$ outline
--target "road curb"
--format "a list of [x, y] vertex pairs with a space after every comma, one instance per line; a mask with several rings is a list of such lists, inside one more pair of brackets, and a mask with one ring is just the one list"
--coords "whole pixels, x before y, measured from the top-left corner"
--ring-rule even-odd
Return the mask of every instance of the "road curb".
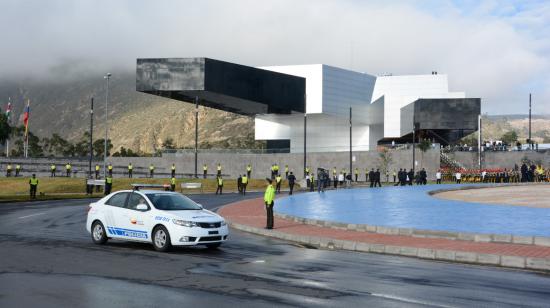
[[383, 254], [396, 255], [425, 259], [484, 265], [488, 265], [550, 272], [550, 258], [541, 258], [514, 256], [491, 254], [450, 250], [422, 248], [381, 244], [374, 244], [362, 242], [350, 241], [313, 236], [291, 234], [275, 230], [269, 230], [254, 227], [229, 221], [229, 225], [234, 228], [239, 230], [264, 236], [276, 238], [330, 250], [342, 250]]

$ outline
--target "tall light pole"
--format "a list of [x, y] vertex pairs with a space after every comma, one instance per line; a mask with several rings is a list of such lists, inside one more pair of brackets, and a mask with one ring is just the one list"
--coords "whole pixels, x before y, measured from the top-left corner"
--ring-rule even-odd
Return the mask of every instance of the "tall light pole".
[[103, 172], [104, 178], [106, 178], [107, 170], [106, 171], [107, 151], [108, 130], [108, 110], [109, 90], [109, 81], [112, 73], [108, 73], [104, 76], [104, 80], [105, 78], [107, 82], [106, 85], [106, 90], [105, 111], [105, 129], [104, 150], [104, 155]]
[[529, 149], [533, 150], [532, 146], [531, 133], [531, 118], [532, 120], [531, 111], [531, 93], [529, 93], [529, 126], [528, 135]]

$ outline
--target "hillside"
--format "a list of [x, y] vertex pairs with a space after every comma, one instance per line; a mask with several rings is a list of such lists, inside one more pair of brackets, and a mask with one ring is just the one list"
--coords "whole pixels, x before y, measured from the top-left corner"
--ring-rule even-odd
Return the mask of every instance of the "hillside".
[[[38, 81], [0, 82], [0, 94], [2, 110], [5, 109], [7, 98], [11, 96], [14, 115], [20, 125], [26, 99], [31, 99], [31, 109], [30, 130], [39, 137], [50, 137], [54, 132], [71, 141], [78, 140], [89, 127], [89, 116], [90, 100], [94, 96], [94, 139], [103, 138], [105, 130], [105, 82], [102, 76], [88, 76], [83, 75], [64, 81]], [[194, 146], [194, 105], [141, 93], [135, 91], [135, 72], [115, 73], [111, 80], [108, 112], [109, 124], [109, 136], [112, 140], [115, 152], [122, 146], [137, 151], [151, 153], [168, 138], [172, 138], [177, 148], [190, 148]], [[208, 108], [199, 107], [199, 141], [202, 147], [218, 147], [241, 148], [261, 147], [263, 143], [254, 141], [254, 124], [252, 118], [237, 115]]]
[[[499, 140], [505, 132], [516, 131], [518, 138], [521, 142], [525, 142], [528, 137], [529, 124], [528, 115], [500, 115], [498, 116], [484, 116], [482, 119], [483, 122], [482, 127], [483, 139], [488, 140]], [[535, 142], [542, 143], [550, 143], [550, 116], [546, 115], [537, 115], [532, 117], [532, 138]]]

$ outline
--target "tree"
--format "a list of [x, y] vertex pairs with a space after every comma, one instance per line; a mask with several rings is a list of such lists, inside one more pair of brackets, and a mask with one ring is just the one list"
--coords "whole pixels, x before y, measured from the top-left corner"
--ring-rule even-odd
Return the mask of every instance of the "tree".
[[[93, 142], [93, 144], [94, 156], [99, 157], [103, 156], [104, 154], [104, 149], [105, 143], [103, 137], [102, 139], [98, 139]], [[113, 146], [110, 139], [107, 139], [107, 156], [110, 156]]]
[[384, 148], [380, 154], [379, 152], [379, 157], [382, 171], [384, 174], [389, 171], [389, 167], [393, 161], [392, 153], [388, 148]]
[[12, 131], [12, 129], [8, 122], [8, 119], [6, 115], [4, 114], [0, 114], [0, 143], [4, 143], [9, 137]]
[[430, 148], [432, 144], [430, 140], [428, 139], [423, 139], [417, 144], [417, 148], [421, 151], [421, 161], [420, 165], [422, 168], [423, 160], [423, 156], [426, 151]]
[[168, 137], [164, 140], [163, 144], [163, 148], [166, 149], [174, 149], [175, 147], [173, 138], [169, 137]]
[[507, 132], [502, 135], [501, 140], [505, 143], [509, 145], [515, 144], [514, 143], [517, 141], [518, 137], [517, 132], [513, 130]]

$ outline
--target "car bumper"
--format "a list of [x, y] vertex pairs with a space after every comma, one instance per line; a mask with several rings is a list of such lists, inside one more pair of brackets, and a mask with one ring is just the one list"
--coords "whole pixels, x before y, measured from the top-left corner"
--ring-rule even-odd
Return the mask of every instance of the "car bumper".
[[183, 227], [181, 228], [174, 228], [175, 230], [168, 231], [170, 232], [171, 241], [173, 246], [190, 246], [207, 244], [214, 243], [224, 242], [228, 239], [229, 231], [228, 226], [221, 226], [223, 227], [210, 229], [206, 228], [196, 228], [198, 227], [190, 228]]

